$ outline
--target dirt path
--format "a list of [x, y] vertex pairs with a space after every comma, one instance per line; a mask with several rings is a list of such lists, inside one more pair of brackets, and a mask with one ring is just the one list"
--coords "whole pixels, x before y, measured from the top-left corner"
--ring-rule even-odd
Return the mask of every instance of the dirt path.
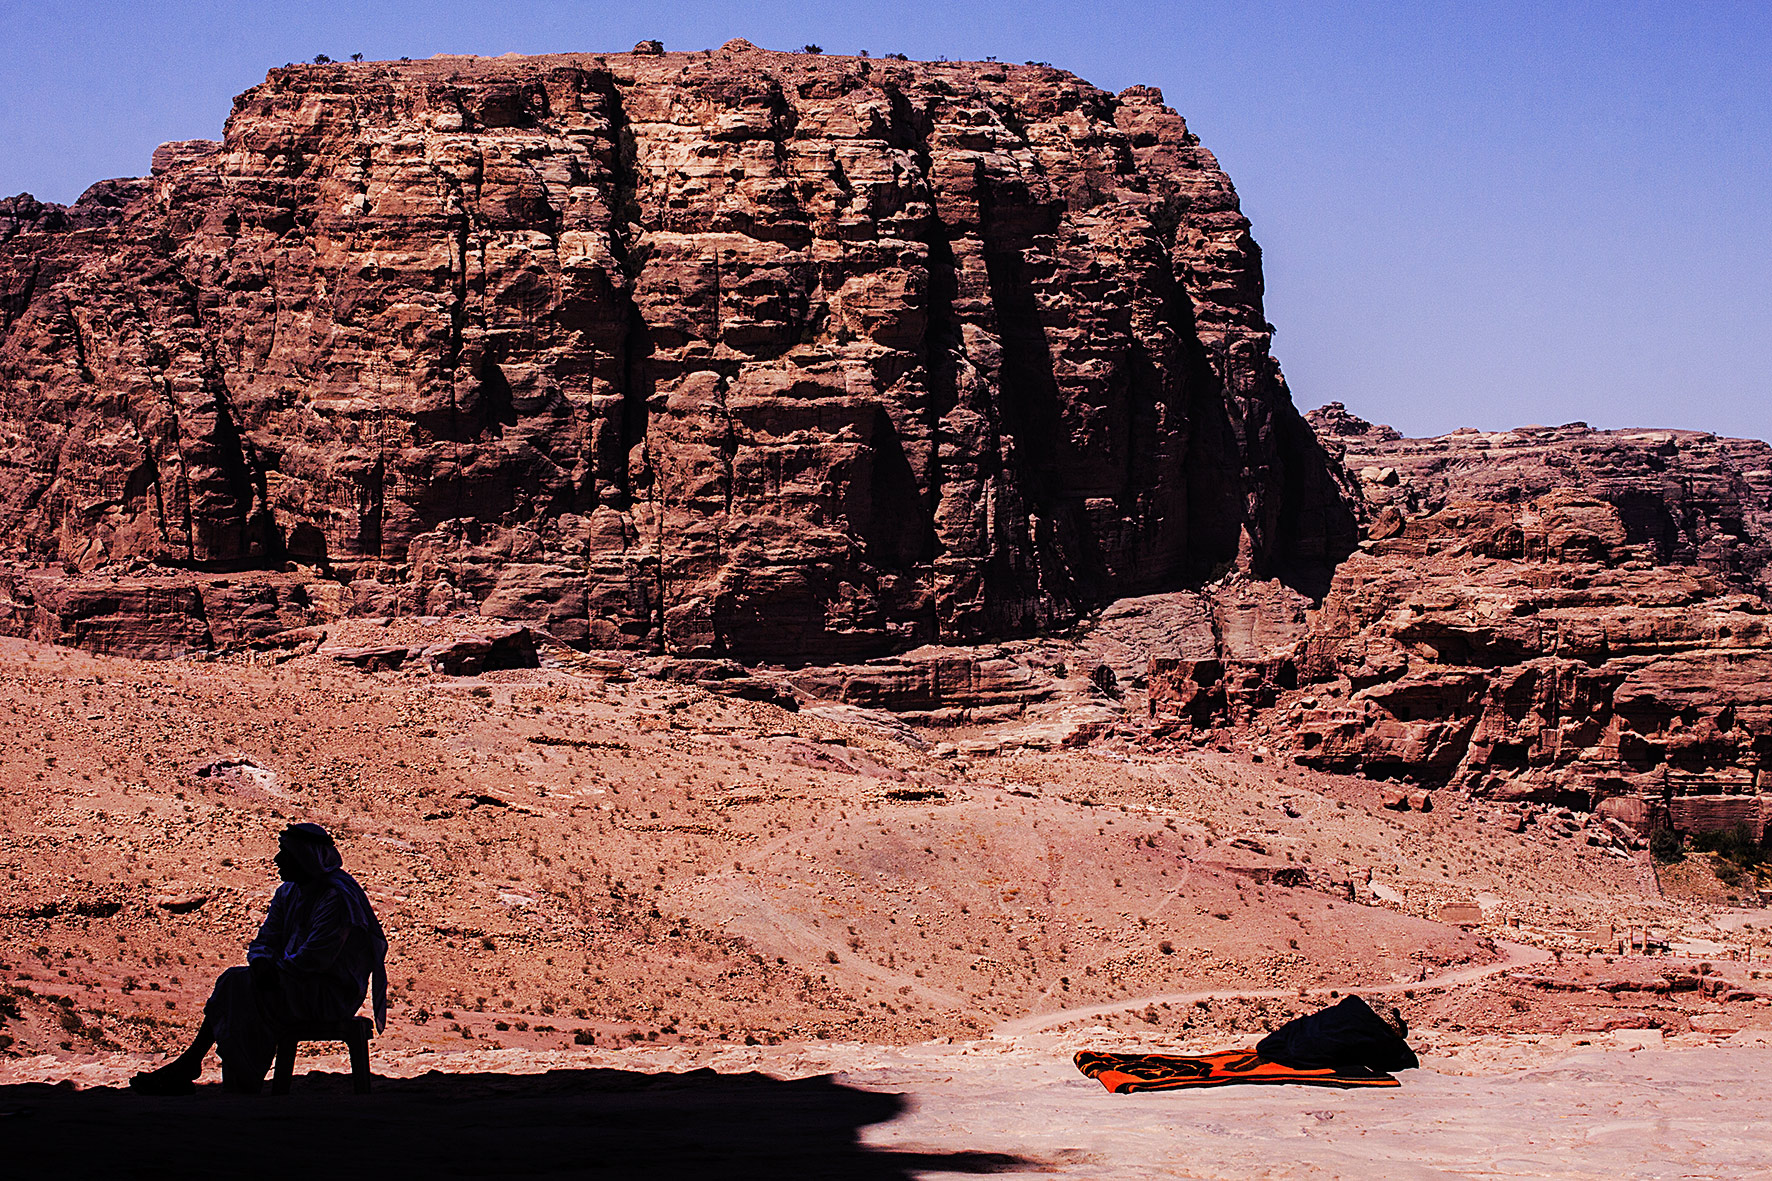
[[1322, 986], [1305, 990], [1278, 988], [1246, 990], [1214, 990], [1157, 994], [1148, 996], [1123, 998], [1113, 1002], [1030, 1015], [1004, 1022], [995, 1027], [992, 1035], [1005, 1037], [1036, 1032], [1152, 1004], [1189, 1004], [1201, 1000], [1226, 999], [1258, 999], [1297, 996], [1326, 996], [1330, 991], [1359, 993], [1366, 996], [1456, 987], [1519, 967], [1552, 959], [1550, 953], [1537, 948], [1497, 941], [1507, 954], [1500, 962], [1458, 970], [1425, 980], [1399, 983]]

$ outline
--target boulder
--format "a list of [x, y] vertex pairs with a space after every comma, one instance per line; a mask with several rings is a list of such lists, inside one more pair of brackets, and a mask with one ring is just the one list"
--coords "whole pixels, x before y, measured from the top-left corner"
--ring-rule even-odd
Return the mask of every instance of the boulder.
[[438, 672], [453, 676], [475, 675], [490, 670], [539, 667], [540, 661], [534, 634], [528, 627], [506, 625], [487, 628], [482, 631], [445, 640], [424, 647], [417, 655]]
[[323, 646], [319, 648], [319, 654], [343, 663], [350, 664], [369, 672], [398, 670], [413, 653], [407, 645], [395, 644], [357, 646]]

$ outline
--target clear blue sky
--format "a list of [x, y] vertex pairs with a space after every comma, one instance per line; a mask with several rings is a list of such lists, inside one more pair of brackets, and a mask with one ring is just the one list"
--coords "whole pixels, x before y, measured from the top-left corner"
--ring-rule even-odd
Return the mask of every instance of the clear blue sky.
[[1264, 250], [1276, 347], [1302, 409], [1332, 400], [1412, 434], [1584, 419], [1597, 426], [1674, 425], [1772, 439], [1772, 3], [1751, 3], [1268, 3], [1216, 0], [929, 3], [919, 0], [802, 3], [538, 2], [181, 2], [0, 0], [0, 191], [69, 202], [93, 179], [145, 173], [152, 147], [168, 139], [217, 136], [232, 98], [277, 65], [314, 56], [621, 50], [649, 36], [674, 49], [711, 48], [736, 35], [782, 50], [815, 41], [829, 51], [1050, 61], [1113, 91], [1135, 82], [1159, 85], [1233, 176]]

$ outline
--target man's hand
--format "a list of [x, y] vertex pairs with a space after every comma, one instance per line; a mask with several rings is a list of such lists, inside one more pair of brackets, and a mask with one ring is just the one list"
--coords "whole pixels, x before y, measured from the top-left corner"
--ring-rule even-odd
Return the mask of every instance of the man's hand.
[[249, 961], [248, 965], [254, 985], [261, 990], [275, 990], [279, 985], [277, 967], [276, 963], [271, 957], [263, 956]]

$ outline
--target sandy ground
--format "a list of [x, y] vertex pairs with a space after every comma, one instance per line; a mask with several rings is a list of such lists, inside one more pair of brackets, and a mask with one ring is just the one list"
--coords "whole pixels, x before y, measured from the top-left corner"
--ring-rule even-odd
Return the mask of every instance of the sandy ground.
[[[1747, 1178], [1772, 1174], [1772, 1116], [1751, 1100], [1772, 1084], [1772, 1043], [1764, 1033], [1716, 1039], [1691, 1034], [1662, 1046], [1657, 1032], [1629, 1031], [1601, 1039], [1486, 1037], [1431, 1050], [1393, 1091], [1266, 1087], [1116, 1097], [1075, 1071], [1068, 1059], [1077, 1046], [1136, 1048], [1140, 1045], [1098, 1027], [1073, 1037], [1043, 1035], [904, 1047], [854, 1044], [554, 1053], [488, 1049], [377, 1061], [383, 1076], [371, 1097], [350, 1096], [340, 1061], [317, 1058], [289, 1098], [231, 1098], [206, 1085], [195, 1098], [146, 1100], [112, 1088], [131, 1064], [123, 1055], [78, 1070], [85, 1085], [0, 1084], [0, 1125], [19, 1175], [234, 1177], [254, 1144], [323, 1126], [328, 1144], [353, 1154], [343, 1176], [391, 1175], [928, 1178], [1011, 1172], [1071, 1178], [1662, 1178]], [[263, 1165], [271, 1176], [307, 1167], [272, 1155]], [[13, 1063], [9, 1077], [31, 1073], [29, 1060]]]
[[1431, 1057], [1394, 1092], [1344, 1091], [1307, 1088], [1227, 1088], [1189, 1094], [1110, 1095], [1059, 1060], [1026, 1051], [1005, 1053], [968, 1071], [926, 1058], [905, 1070], [851, 1071], [837, 1077], [861, 1085], [907, 1087], [917, 1099], [912, 1114], [868, 1131], [865, 1143], [900, 1151], [985, 1146], [1043, 1163], [1056, 1175], [1075, 1178], [1430, 1177], [1750, 1177], [1772, 1173], [1772, 1116], [1742, 1103], [1772, 1082], [1772, 1057], [1763, 1046], [1709, 1046], [1690, 1050], [1588, 1051], [1528, 1068], [1480, 1076], [1446, 1073], [1449, 1064]]
[[[914, 734], [890, 719], [811, 705], [798, 713], [584, 664], [463, 677], [357, 671], [322, 658], [144, 664], [0, 640], [0, 1137], [19, 1176], [236, 1176], [241, 1158], [315, 1129], [379, 1174], [902, 1178], [1016, 1170], [1068, 1176], [1752, 1176], [1772, 1169], [1755, 1109], [1772, 1035], [1771, 911], [1726, 907], [1695, 858], [1666, 893], [1645, 854], [1593, 843], [1579, 818], [1438, 792], [1431, 812], [1387, 809], [1382, 785], [1275, 765], [1258, 750], [1113, 738], [1075, 749], [1031, 740], [1026, 727]], [[270, 895], [275, 832], [297, 818], [331, 828], [391, 933], [392, 1021], [373, 1049], [379, 1089], [365, 1102], [349, 1096], [338, 1055], [322, 1047], [294, 1097], [141, 1100], [117, 1088], [189, 1038], [214, 975], [239, 959]], [[1268, 1091], [1111, 1097], [1070, 1065], [1078, 1048], [1201, 1052], [1240, 1045], [1351, 990], [1401, 1006], [1426, 1065], [1395, 1092]], [[402, 621], [415, 636], [450, 624]]]

